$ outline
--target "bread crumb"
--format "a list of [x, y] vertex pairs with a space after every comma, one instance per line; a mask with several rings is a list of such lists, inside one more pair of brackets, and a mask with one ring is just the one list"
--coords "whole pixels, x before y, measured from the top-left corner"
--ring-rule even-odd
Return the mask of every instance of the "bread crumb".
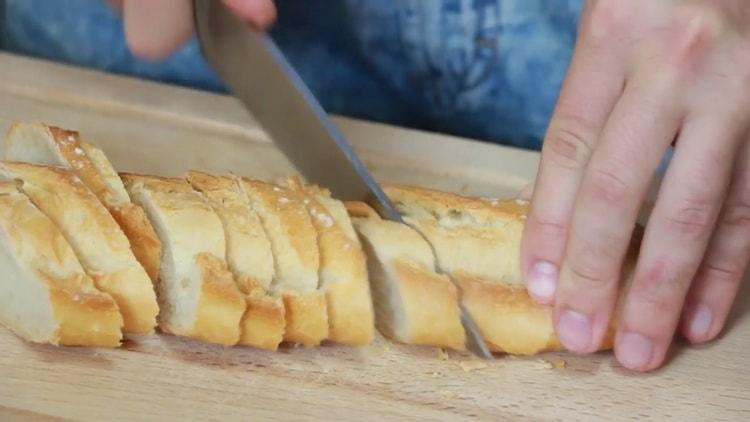
[[79, 147], [75, 147], [77, 148], [74, 148], [74, 153], [77, 155], [84, 155], [84, 151]]
[[556, 358], [558, 359], [554, 359], [551, 364], [554, 369], [563, 369], [567, 367], [567, 363], [564, 359], [560, 358]]
[[279, 196], [278, 201], [281, 204], [285, 204], [289, 202], [289, 199], [285, 197], [280, 197]]
[[483, 369], [489, 366], [487, 363], [477, 360], [471, 360], [467, 361], [458, 361], [457, 364], [463, 371], [468, 372], [475, 370]]
[[450, 356], [448, 354], [447, 350], [442, 348], [438, 348], [437, 351], [437, 356], [438, 360], [444, 361], [448, 361], [450, 360]]
[[73, 143], [75, 142], [75, 138], [71, 135], [68, 135], [66, 139], [67, 142], [69, 143]]

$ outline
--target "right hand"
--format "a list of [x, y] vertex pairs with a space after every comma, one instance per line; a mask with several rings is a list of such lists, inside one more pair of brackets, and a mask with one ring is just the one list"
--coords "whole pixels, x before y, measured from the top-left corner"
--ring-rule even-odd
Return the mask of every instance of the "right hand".
[[[156, 61], [164, 58], [173, 52], [182, 45], [192, 36], [194, 29], [192, 4], [191, 0], [107, 0], [111, 6], [122, 13], [123, 17], [126, 40], [130, 51], [136, 56], [145, 60]], [[232, 10], [238, 16], [255, 28], [264, 30], [272, 24], [276, 17], [276, 9], [272, 0], [223, 0], [224, 4]]]

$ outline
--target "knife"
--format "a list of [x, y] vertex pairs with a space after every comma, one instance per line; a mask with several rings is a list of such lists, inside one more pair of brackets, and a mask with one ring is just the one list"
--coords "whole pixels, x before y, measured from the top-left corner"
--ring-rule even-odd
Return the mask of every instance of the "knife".
[[[263, 32], [253, 30], [217, 0], [193, 0], [195, 25], [201, 49], [204, 57], [227, 87], [246, 107], [277, 146], [307, 181], [327, 187], [335, 197], [351, 200], [365, 200], [372, 203], [389, 220], [403, 223], [401, 216], [362, 162], [350, 144], [331, 121], [324, 110], [269, 36]], [[492, 356], [477, 327], [467, 311], [461, 304], [461, 321], [466, 332], [468, 350], [487, 359]]]

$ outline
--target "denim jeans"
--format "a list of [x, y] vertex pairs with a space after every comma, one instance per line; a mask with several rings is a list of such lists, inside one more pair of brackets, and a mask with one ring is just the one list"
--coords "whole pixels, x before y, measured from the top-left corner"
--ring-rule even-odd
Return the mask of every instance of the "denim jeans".
[[[571, 55], [582, 0], [278, 0], [279, 21], [272, 31], [273, 37], [328, 112], [534, 149], [539, 148]], [[6, 0], [5, 20], [0, 17], [3, 48], [18, 53], [176, 84], [221, 92], [225, 89], [203, 60], [194, 39], [161, 63], [145, 63], [134, 58], [127, 49], [119, 16], [101, 0]]]

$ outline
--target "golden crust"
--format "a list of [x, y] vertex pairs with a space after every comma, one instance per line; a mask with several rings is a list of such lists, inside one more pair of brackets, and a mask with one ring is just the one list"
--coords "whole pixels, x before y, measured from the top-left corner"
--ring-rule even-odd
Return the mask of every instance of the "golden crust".
[[125, 235], [129, 240], [134, 254], [136, 258], [141, 264], [151, 280], [156, 283], [158, 279], [161, 262], [162, 245], [154, 229], [142, 208], [132, 203], [125, 203], [125, 204], [109, 208], [114, 219], [119, 224]]
[[438, 274], [424, 267], [405, 260], [397, 259], [393, 265], [395, 276], [400, 282], [401, 293], [404, 299], [406, 314], [411, 326], [410, 335], [410, 344], [421, 345], [431, 345], [451, 348], [457, 350], [463, 350], [465, 346], [465, 333], [460, 321], [457, 290], [447, 277]]
[[[142, 208], [132, 203], [118, 175], [105, 155], [100, 149], [81, 141], [80, 146], [98, 173], [96, 178], [90, 182], [104, 185], [104, 191], [97, 195], [109, 210], [129, 240], [135, 257], [142, 265], [153, 282], [157, 282], [161, 263], [162, 247], [161, 242]], [[88, 181], [82, 177], [85, 183], [90, 186]]]
[[[252, 206], [260, 216], [270, 240], [276, 261], [276, 276], [275, 285], [294, 285], [303, 292], [311, 292], [315, 290], [318, 284], [317, 277], [320, 259], [317, 245], [317, 233], [307, 212], [302, 198], [291, 190], [275, 185], [255, 180], [243, 179], [243, 185]], [[283, 240], [287, 247], [282, 248], [279, 241], [274, 243], [274, 239]], [[272, 220], [278, 221], [279, 225], [271, 224]]]
[[202, 281], [202, 289], [198, 307], [196, 322], [191, 337], [208, 342], [224, 345], [234, 345], [240, 340], [240, 322], [246, 310], [245, 299], [236, 287], [233, 277], [222, 260], [210, 254], [198, 254], [195, 259], [201, 271]]
[[320, 253], [320, 285], [326, 293], [330, 333], [328, 338], [335, 342], [352, 345], [366, 345], [374, 339], [374, 316], [367, 275], [367, 270], [365, 257], [343, 204], [329, 203], [329, 207], [341, 206], [343, 214], [331, 212], [324, 206], [324, 201], [334, 201], [328, 192], [315, 186], [304, 186], [296, 177], [284, 180], [284, 185], [302, 196], [313, 223], [318, 233], [318, 245]]
[[551, 307], [538, 304], [531, 299], [524, 287], [487, 282], [468, 276], [455, 277], [462, 291], [462, 302], [478, 326], [483, 337], [492, 351], [523, 355], [531, 355], [548, 351], [560, 350], [561, 346], [554, 331]]
[[14, 123], [8, 135], [6, 155], [10, 160], [24, 161], [36, 164], [54, 164], [69, 168], [76, 174], [112, 214], [130, 242], [135, 257], [142, 265], [153, 282], [157, 281], [159, 262], [161, 254], [161, 245], [148, 220], [142, 218], [142, 211], [131, 202], [117, 174], [103, 152], [97, 148], [82, 141], [78, 132], [37, 123]]
[[291, 343], [298, 343], [307, 346], [317, 346], [328, 337], [329, 333], [328, 317], [326, 307], [326, 296], [321, 292], [315, 292], [303, 294], [292, 292], [287, 292], [282, 294], [282, 298], [286, 311], [286, 330], [284, 336], [284, 340]]
[[[122, 173], [122, 180], [134, 199], [143, 200], [143, 204], [155, 213], [150, 217], [161, 219], [161, 223], [153, 222], [156, 228], [161, 227], [165, 249], [170, 251], [170, 261], [164, 263], [160, 284], [160, 299], [172, 308], [185, 306], [186, 297], [173, 295], [169, 289], [185, 281], [191, 286], [201, 287], [197, 297], [197, 303], [188, 322], [184, 316], [165, 315], [160, 321], [160, 326], [164, 331], [205, 341], [225, 345], [237, 344], [240, 337], [240, 321], [245, 312], [245, 298], [238, 288], [223, 258], [226, 254], [224, 229], [219, 218], [213, 210], [185, 179], [129, 174]], [[197, 268], [198, 274], [194, 274], [193, 268]], [[172, 270], [165, 274], [166, 269]]]
[[222, 221], [227, 239], [227, 262], [239, 289], [246, 295], [247, 308], [241, 320], [241, 329], [240, 344], [272, 350], [276, 350], [283, 338], [285, 326], [285, 311], [281, 299], [267, 296], [267, 290], [274, 274], [271, 247], [258, 217], [250, 208], [248, 200], [238, 185], [239, 181], [235, 178], [215, 176], [191, 170], [187, 177], [188, 182], [197, 190], [212, 207]]
[[[22, 189], [32, 202], [58, 226], [76, 253], [86, 271], [104, 292], [111, 294], [126, 317], [124, 321], [124, 331], [135, 333], [151, 332], [156, 324], [156, 316], [159, 311], [151, 280], [133, 255], [129, 242], [110, 214], [88, 188], [68, 169], [20, 163], [2, 162], [0, 170], [6, 178], [13, 178], [22, 181]], [[120, 279], [122, 272], [127, 272], [126, 281], [108, 282]]]
[[245, 296], [246, 304], [246, 310], [241, 322], [241, 332], [239, 344], [274, 351], [278, 349], [279, 344], [283, 341], [286, 323], [284, 302], [280, 298], [272, 297], [268, 295], [263, 291], [259, 289], [258, 293], [250, 293]]
[[[475, 321], [492, 351], [523, 355], [531, 355], [548, 351], [563, 350], [554, 330], [552, 306], [539, 305], [529, 296], [520, 274], [520, 245], [527, 202], [519, 200], [499, 200], [468, 198], [449, 193], [409, 187], [387, 187], [387, 191], [399, 210], [407, 215], [406, 221], [423, 233], [433, 246], [439, 263], [459, 283], [463, 303]], [[637, 229], [623, 268], [624, 286], [629, 283], [636, 260], [642, 232]], [[600, 350], [611, 350], [617, 323], [615, 316]], [[493, 269], [487, 262], [504, 259], [503, 265]], [[450, 223], [440, 220], [451, 213], [458, 218]], [[460, 250], [468, 251], [457, 260], [450, 256]], [[491, 243], [502, 243], [502, 250]]]
[[55, 316], [59, 323], [58, 340], [58, 345], [77, 346], [110, 347], [119, 347], [122, 339], [122, 333], [123, 319], [114, 300], [110, 296], [97, 291], [84, 293], [72, 291], [66, 288], [51, 288], [50, 293], [50, 298], [52, 302]]
[[[114, 300], [108, 295], [97, 290], [92, 280], [85, 274], [72, 249], [54, 223], [31, 204], [28, 198], [19, 192], [14, 183], [0, 181], [0, 228], [18, 262], [25, 267], [29, 277], [35, 277], [47, 287], [57, 329], [53, 337], [45, 341], [54, 344], [76, 346], [118, 347], [121, 342], [123, 319]], [[41, 341], [32, 337], [23, 326], [12, 326], [13, 331], [29, 341]], [[24, 321], [30, 324], [41, 323], [38, 321]], [[19, 288], [24, 288], [18, 279]]]
[[450, 193], [406, 186], [386, 186], [385, 191], [403, 217], [405, 222], [418, 230], [430, 243], [434, 249], [439, 268], [449, 274], [463, 271], [485, 280], [497, 281], [518, 285], [523, 285], [520, 262], [520, 242], [528, 206], [527, 202], [518, 200], [494, 200], [464, 197]]
[[362, 240], [367, 257], [378, 328], [387, 337], [400, 342], [440, 347], [448, 347], [460, 350], [465, 349], [465, 335], [460, 319], [456, 288], [448, 278], [435, 272], [434, 258], [428, 244], [415, 230], [407, 226], [377, 218], [353, 218], [354, 225]]
[[326, 297], [318, 289], [318, 274], [320, 262], [320, 254], [317, 242], [317, 232], [306, 209], [303, 198], [294, 191], [276, 185], [253, 180], [243, 179], [241, 184], [249, 199], [252, 208], [259, 214], [273, 251], [275, 270], [275, 276], [271, 289], [274, 295], [282, 298], [285, 307], [286, 325], [284, 340], [288, 342], [316, 345], [329, 337]]

